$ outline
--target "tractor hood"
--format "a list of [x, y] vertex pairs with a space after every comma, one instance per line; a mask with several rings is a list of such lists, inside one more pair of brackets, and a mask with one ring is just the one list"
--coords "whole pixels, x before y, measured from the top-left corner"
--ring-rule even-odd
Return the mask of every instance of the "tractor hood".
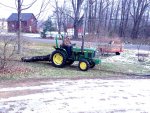
[[[84, 48], [84, 52], [90, 52], [91, 53], [96, 51], [96, 49], [92, 48]], [[73, 51], [80, 52], [81, 52], [81, 48], [77, 47], [73, 47]]]

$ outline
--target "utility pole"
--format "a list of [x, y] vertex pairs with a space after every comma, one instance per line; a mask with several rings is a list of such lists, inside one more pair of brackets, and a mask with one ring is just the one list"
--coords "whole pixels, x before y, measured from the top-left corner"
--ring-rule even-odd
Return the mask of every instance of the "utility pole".
[[17, 49], [17, 53], [20, 54], [21, 52], [21, 35], [20, 37], [21, 31], [21, 0], [18, 0], [18, 10], [17, 8], [18, 14], [18, 35], [17, 33], [18, 37], [17, 44], [18, 48]]

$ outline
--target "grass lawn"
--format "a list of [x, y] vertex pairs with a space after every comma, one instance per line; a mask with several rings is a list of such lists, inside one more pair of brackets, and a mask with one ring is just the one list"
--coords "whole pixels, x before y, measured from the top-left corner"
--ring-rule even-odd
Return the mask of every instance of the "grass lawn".
[[108, 78], [113, 76], [118, 77], [122, 77], [128, 75], [146, 75], [150, 74], [150, 58], [145, 59], [145, 62], [138, 62], [137, 60], [137, 56], [134, 55], [138, 52], [135, 50], [126, 50], [119, 56], [112, 55], [108, 55], [104, 57], [100, 58], [102, 59], [102, 63], [94, 68], [89, 70], [85, 72], [80, 71], [78, 68], [78, 62], [76, 62], [71, 66], [67, 66], [63, 68], [56, 68], [52, 66], [50, 62], [21, 62], [21, 57], [28, 56], [34, 56], [38, 55], [38, 56], [50, 54], [50, 53], [55, 50], [51, 47], [53, 46], [49, 44], [29, 43], [31, 44], [25, 44], [23, 48], [23, 51], [21, 55], [17, 55], [13, 60], [9, 62], [9, 67], [2, 71], [0, 71], [0, 80], [16, 80], [26, 78], [69, 78], [73, 79], [78, 78]]

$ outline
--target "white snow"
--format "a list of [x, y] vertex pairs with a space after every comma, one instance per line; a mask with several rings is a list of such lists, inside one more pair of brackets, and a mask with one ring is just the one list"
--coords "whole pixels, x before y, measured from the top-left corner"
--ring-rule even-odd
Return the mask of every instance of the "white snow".
[[23, 33], [20, 35], [28, 37], [34, 37], [39, 38], [40, 37], [40, 33]]
[[138, 51], [136, 50], [129, 50], [125, 49], [124, 52], [123, 52], [118, 56], [119, 55], [114, 55], [113, 57], [113, 55], [109, 57], [106, 57], [103, 59], [102, 60], [103, 63], [107, 63], [107, 62], [111, 63], [115, 63], [130, 64], [141, 65], [150, 70], [150, 51], [148, 51], [140, 50], [139, 52], [145, 54], [149, 54], [149, 56], [144, 58], [144, 62], [139, 62], [138, 60], [138, 56], [135, 55], [138, 53]]
[[42, 89], [47, 87], [47, 85], [40, 85], [42, 86], [37, 86], [31, 87], [33, 86], [29, 87], [22, 87], [8, 88], [1, 88], [0, 92], [1, 91], [16, 91], [29, 90], [33, 90]]
[[[0, 99], [0, 112], [6, 112], [12, 105], [11, 109], [13, 110], [9, 110], [9, 113], [19, 112], [22, 113], [104, 113], [109, 112], [107, 113], [113, 112], [122, 113], [126, 112], [127, 113], [138, 113], [143, 112], [147, 113], [150, 112], [149, 106], [150, 104], [150, 87], [149, 80], [102, 80], [98, 79], [96, 80], [78, 80], [70, 81], [72, 80], [56, 81], [50, 81], [49, 84], [43, 86], [43, 85], [39, 86], [39, 89], [41, 89], [41, 93], [31, 94], [30, 95], [18, 96], [7, 98]], [[32, 88], [25, 89], [27, 90], [29, 89], [33, 89], [31, 90], [37, 89], [37, 86], [32, 86]], [[23, 90], [25, 88], [23, 86], [22, 88]], [[11, 87], [10, 91], [13, 91]], [[15, 92], [16, 88], [14, 88]], [[9, 91], [9, 89], [6, 90]]]
[[[40, 33], [21, 33], [21, 36], [30, 37], [35, 38], [39, 38], [40, 37]], [[11, 36], [17, 36], [17, 33], [9, 33], [5, 31], [6, 32], [0, 32], [0, 34], [8, 36], [10, 35]]]

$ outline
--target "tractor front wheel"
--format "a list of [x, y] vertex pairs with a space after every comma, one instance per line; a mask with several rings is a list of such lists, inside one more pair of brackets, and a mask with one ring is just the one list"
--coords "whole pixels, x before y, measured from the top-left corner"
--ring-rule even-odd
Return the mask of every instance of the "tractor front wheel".
[[63, 51], [57, 50], [53, 52], [51, 56], [52, 64], [54, 66], [59, 68], [64, 67], [66, 63], [66, 58], [67, 60], [65, 53]]
[[88, 61], [83, 59], [84, 60], [80, 60], [79, 63], [79, 65], [78, 66], [81, 71], [87, 71], [89, 68], [89, 62]]

